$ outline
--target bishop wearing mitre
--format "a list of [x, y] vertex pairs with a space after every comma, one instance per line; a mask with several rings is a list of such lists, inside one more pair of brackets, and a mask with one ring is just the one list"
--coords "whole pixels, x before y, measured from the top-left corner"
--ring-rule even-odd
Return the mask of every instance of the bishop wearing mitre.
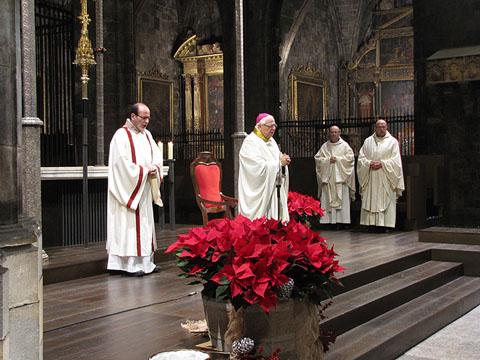
[[281, 153], [277, 144], [273, 138], [277, 125], [273, 116], [266, 113], [262, 113], [257, 116], [255, 129], [244, 139], [239, 155], [238, 203], [238, 209], [240, 214], [252, 220], [264, 217], [282, 220], [284, 222], [289, 220], [287, 203], [289, 182], [288, 177], [288, 165], [291, 161], [289, 155]]

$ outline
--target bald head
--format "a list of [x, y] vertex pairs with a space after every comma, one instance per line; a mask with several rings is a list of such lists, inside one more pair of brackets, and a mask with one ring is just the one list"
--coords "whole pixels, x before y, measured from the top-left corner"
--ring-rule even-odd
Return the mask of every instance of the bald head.
[[334, 125], [329, 128], [329, 135], [330, 141], [334, 143], [338, 141], [340, 137], [341, 131], [339, 127]]
[[375, 127], [375, 132], [378, 137], [383, 137], [386, 135], [388, 128], [387, 122], [383, 119], [380, 119], [376, 122]]

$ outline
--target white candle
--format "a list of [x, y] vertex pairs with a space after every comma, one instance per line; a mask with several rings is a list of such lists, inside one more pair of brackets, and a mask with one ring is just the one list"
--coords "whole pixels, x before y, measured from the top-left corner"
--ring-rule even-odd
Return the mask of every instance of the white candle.
[[173, 143], [174, 142], [170, 141], [168, 143], [168, 160], [173, 159]]
[[160, 151], [160, 158], [163, 159], [163, 145], [162, 141], [159, 141], [158, 143], [158, 147]]

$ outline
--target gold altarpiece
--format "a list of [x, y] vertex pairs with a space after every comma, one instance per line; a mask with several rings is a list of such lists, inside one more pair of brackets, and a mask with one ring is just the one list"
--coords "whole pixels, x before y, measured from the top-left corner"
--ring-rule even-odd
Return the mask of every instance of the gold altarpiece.
[[372, 36], [362, 46], [347, 65], [346, 74], [347, 93], [346, 100], [347, 115], [353, 117], [362, 117], [385, 116], [397, 114], [413, 114], [414, 74], [414, 43], [412, 22], [413, 18], [413, 7], [394, 8], [391, 1], [380, 1], [380, 10], [375, 12]]
[[223, 68], [223, 55], [218, 42], [213, 44], [200, 44], [201, 39], [194, 34], [186, 40], [178, 49], [174, 55], [174, 59], [182, 63], [183, 67], [183, 71], [182, 76], [184, 84], [185, 123], [187, 132], [199, 132], [217, 130], [223, 133], [224, 125], [224, 91]]

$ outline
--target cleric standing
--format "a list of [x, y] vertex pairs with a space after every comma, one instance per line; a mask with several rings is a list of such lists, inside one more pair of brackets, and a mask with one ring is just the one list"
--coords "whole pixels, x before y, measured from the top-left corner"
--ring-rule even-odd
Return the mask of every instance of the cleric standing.
[[271, 114], [262, 113], [257, 116], [255, 129], [244, 140], [239, 155], [238, 204], [238, 209], [240, 214], [252, 220], [266, 216], [268, 218], [279, 219], [279, 208], [277, 186], [279, 184], [280, 200], [280, 219], [285, 222], [289, 220], [287, 202], [289, 181], [288, 180], [288, 166], [291, 160], [288, 154], [282, 154], [273, 136], [277, 126], [274, 118]]
[[329, 138], [331, 139], [323, 144], [315, 156], [316, 171], [318, 186], [318, 196], [321, 201], [321, 205], [325, 210], [324, 216], [320, 219], [320, 223], [329, 224], [350, 224], [350, 200], [355, 200], [355, 173], [354, 169], [355, 161], [353, 151], [346, 141], [341, 138], [341, 129], [337, 126], [331, 126], [329, 129]]
[[152, 201], [162, 206], [159, 188], [161, 181], [161, 170], [163, 162], [160, 152], [151, 134], [146, 128], [150, 120], [150, 110], [145, 104], [137, 103], [131, 107], [130, 118], [126, 120], [125, 125], [116, 131], [110, 144], [108, 176], [107, 221], [107, 245], [108, 259], [107, 270], [123, 271], [131, 275], [140, 276], [160, 270], [153, 262], [156, 243]]
[[366, 139], [359, 153], [357, 168], [357, 173], [359, 184], [359, 190], [362, 200], [360, 219], [360, 224], [363, 225], [390, 228], [395, 228], [396, 216], [396, 201], [402, 194], [405, 188], [403, 174], [401, 156], [398, 141], [389, 133], [386, 121], [380, 118], [375, 125], [375, 133]]

